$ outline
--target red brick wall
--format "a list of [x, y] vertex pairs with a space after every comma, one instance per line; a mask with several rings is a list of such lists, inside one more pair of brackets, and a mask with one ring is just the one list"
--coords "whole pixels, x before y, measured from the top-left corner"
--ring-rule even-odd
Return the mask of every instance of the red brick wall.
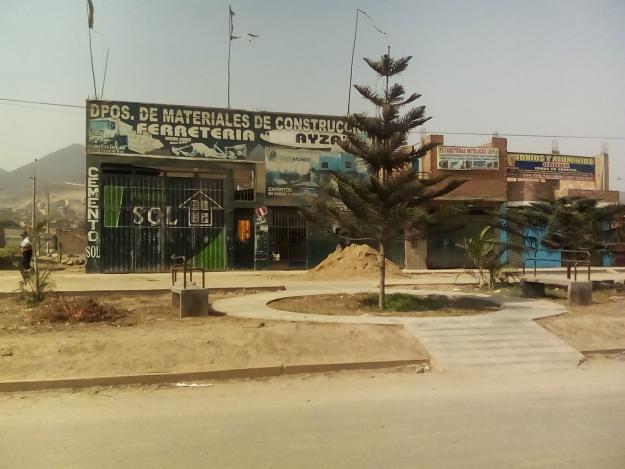
[[[507, 173], [506, 169], [507, 161], [507, 138], [493, 137], [489, 147], [499, 148], [499, 170], [495, 171], [489, 170], [469, 170], [465, 171], [455, 170], [442, 170], [438, 169], [438, 148], [434, 148], [429, 154], [424, 157], [423, 168], [431, 173], [432, 177], [436, 177], [445, 174], [452, 178], [469, 178], [467, 182], [452, 192], [440, 198], [440, 200], [451, 200], [484, 199], [504, 201], [507, 200]], [[426, 142], [437, 142], [444, 146], [444, 137], [441, 135], [431, 135], [426, 137]]]
[[554, 193], [559, 187], [559, 181], [508, 181], [508, 200], [512, 202], [517, 201], [529, 201], [550, 200], [554, 200]]

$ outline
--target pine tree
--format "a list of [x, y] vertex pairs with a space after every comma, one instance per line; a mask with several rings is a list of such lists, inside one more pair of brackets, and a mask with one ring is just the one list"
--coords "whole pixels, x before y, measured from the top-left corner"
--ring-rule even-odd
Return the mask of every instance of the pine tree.
[[407, 143], [409, 133], [429, 120], [425, 115], [425, 106], [412, 107], [402, 114], [403, 108], [421, 97], [416, 92], [405, 98], [405, 89], [399, 84], [388, 85], [388, 80], [406, 70], [411, 57], [394, 58], [384, 54], [378, 61], [364, 59], [377, 76], [386, 80], [386, 91], [379, 93], [366, 86], [355, 85], [355, 89], [377, 109], [376, 116], [369, 116], [363, 113], [347, 116], [350, 127], [346, 141], [341, 145], [344, 151], [352, 154], [366, 164], [370, 177], [359, 179], [337, 172], [332, 173], [330, 181], [310, 208], [301, 210], [306, 218], [323, 228], [350, 239], [372, 242], [379, 252], [380, 287], [379, 292], [379, 308], [383, 310], [385, 302], [385, 275], [386, 249], [391, 240], [408, 236], [416, 236], [435, 221], [432, 214], [426, 209], [426, 204], [434, 199], [452, 191], [466, 181], [459, 179], [447, 180], [448, 176], [422, 180], [411, 164], [414, 159], [422, 157], [437, 144], [427, 144], [417, 148]]

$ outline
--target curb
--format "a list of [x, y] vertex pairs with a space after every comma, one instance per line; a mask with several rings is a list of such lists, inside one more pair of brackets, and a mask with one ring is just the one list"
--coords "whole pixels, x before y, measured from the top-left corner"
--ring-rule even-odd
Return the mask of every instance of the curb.
[[[144, 294], [164, 294], [172, 292], [170, 288], [157, 288], [153, 289], [140, 289], [118, 290], [80, 290], [76, 291], [68, 290], [55, 290], [50, 293], [54, 294], [72, 296], [90, 296], [108, 294], [118, 294], [131, 295], [135, 294], [139, 295]], [[284, 285], [275, 285], [277, 286], [241, 287], [208, 287], [209, 293], [222, 292], [233, 292], [253, 290], [256, 291], [282, 291], [287, 289]], [[19, 296], [20, 292], [13, 291], [9, 292], [0, 292], [0, 298], [7, 297]]]
[[589, 350], [579, 351], [584, 355], [604, 355], [621, 354], [625, 354], [625, 348], [614, 348], [612, 349], [603, 349]]
[[0, 382], [0, 392], [35, 391], [70, 388], [77, 389], [101, 386], [139, 385], [154, 384], [165, 384], [183, 381], [219, 380], [253, 378], [260, 378], [311, 373], [318, 373], [355, 370], [362, 370], [392, 368], [414, 365], [430, 365], [430, 359], [411, 359], [403, 360], [317, 364], [297, 365], [288, 365], [284, 364], [277, 366], [220, 370], [197, 372], [162, 373], [100, 377], [74, 378], [53, 380], [21, 381]]

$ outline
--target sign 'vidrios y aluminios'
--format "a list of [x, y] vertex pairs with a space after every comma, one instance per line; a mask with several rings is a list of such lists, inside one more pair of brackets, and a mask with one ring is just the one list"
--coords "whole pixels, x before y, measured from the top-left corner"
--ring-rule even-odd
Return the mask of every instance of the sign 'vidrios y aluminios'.
[[508, 177], [530, 179], [561, 180], [581, 180], [592, 181], [595, 177], [595, 159], [592, 157], [587, 157], [564, 155], [543, 154], [529, 153], [512, 153], [508, 152]]
[[342, 117], [273, 113], [235, 110], [121, 102], [89, 101], [87, 105], [87, 153], [223, 159], [261, 161], [265, 159], [264, 147], [276, 145], [294, 148], [325, 150], [337, 150], [340, 142], [345, 139], [344, 133], [349, 126]]

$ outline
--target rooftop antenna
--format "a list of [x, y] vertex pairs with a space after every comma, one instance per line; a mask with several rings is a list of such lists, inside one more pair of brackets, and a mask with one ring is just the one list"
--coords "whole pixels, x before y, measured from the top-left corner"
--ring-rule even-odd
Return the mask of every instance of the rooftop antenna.
[[379, 33], [383, 35], [387, 36], [387, 33], [379, 29], [373, 21], [366, 11], [357, 8], [355, 18], [355, 25], [350, 67], [349, 87], [348, 92], [347, 115], [349, 116], [350, 111], [351, 99], [351, 94], [353, 74], [353, 66], [356, 44], [358, 28], [358, 22], [359, 14], [361, 14], [367, 18], [375, 30]]
[[601, 144], [601, 153], [603, 154], [607, 154], [608, 152], [608, 146], [606, 141], [602, 141]]

